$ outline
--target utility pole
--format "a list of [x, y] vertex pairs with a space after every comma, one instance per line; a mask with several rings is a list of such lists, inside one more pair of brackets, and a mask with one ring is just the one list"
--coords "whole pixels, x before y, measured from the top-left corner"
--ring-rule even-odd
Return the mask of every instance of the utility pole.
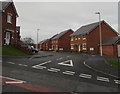
[[38, 49], [38, 36], [39, 38], [38, 34], [40, 29], [37, 29], [37, 40], [36, 49]]

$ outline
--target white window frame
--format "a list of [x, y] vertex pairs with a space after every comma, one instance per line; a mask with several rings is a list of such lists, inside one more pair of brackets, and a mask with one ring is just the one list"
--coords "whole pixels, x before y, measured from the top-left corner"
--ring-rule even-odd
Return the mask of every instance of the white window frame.
[[82, 45], [82, 49], [85, 50], [86, 50], [87, 47], [85, 46], [87, 46], [86, 43], [83, 43]]

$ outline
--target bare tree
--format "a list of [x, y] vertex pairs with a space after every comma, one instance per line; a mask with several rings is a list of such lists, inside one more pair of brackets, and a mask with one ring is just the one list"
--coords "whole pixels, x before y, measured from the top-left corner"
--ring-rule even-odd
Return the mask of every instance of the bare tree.
[[29, 45], [33, 45], [34, 44], [34, 40], [32, 38], [28, 37], [24, 38], [22, 40], [24, 44]]

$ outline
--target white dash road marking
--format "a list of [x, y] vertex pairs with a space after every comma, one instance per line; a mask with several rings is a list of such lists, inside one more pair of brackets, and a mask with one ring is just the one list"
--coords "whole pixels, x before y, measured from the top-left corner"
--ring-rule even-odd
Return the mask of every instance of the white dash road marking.
[[60, 71], [60, 69], [54, 68], [49, 68], [52, 70]]
[[25, 83], [22, 81], [7, 81], [4, 83], [9, 84], [19, 84], [17, 83], [21, 84], [19, 83]]
[[41, 70], [45, 68], [39, 67], [32, 67], [36, 69], [41, 69]]
[[0, 60], [0, 63], [2, 63], [2, 60]]
[[13, 62], [6, 62], [10, 64], [16, 64]]
[[116, 84], [120, 84], [120, 80], [114, 80]]
[[67, 71], [63, 72], [63, 74], [72, 75], [76, 74], [75, 73], [75, 72], [70, 71]]
[[55, 68], [52, 68], [48, 69], [48, 71], [55, 72], [59, 72], [61, 70], [56, 68]]
[[107, 82], [109, 82], [109, 78], [101, 77], [97, 77], [97, 80]]
[[45, 62], [37, 65], [43, 65], [51, 62], [53, 61], [47, 61]]
[[59, 60], [64, 59], [62, 57], [55, 60]]
[[69, 57], [71, 56], [66, 56]]
[[85, 78], [89, 78], [89, 80], [92, 76], [88, 74], [80, 74], [79, 77]]
[[31, 66], [33, 67], [31, 68], [42, 69], [47, 68], [43, 66]]
[[27, 67], [29, 65], [19, 64], [17, 65]]

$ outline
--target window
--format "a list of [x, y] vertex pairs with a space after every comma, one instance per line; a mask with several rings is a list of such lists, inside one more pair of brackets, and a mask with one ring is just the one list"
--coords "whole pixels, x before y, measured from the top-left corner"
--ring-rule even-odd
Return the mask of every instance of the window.
[[74, 49], [74, 45], [72, 43], [71, 45], [71, 49]]
[[12, 23], [12, 16], [13, 15], [9, 14], [7, 16], [7, 23]]
[[79, 35], [78, 40], [80, 40], [80, 36]]
[[87, 37], [83, 36], [83, 40], [87, 39], [85, 38]]
[[63, 50], [63, 48], [59, 48], [59, 50]]
[[94, 48], [90, 48], [90, 51], [94, 51]]
[[82, 49], [85, 50], [86, 50], [86, 43], [83, 43], [82, 45]]
[[71, 37], [71, 41], [75, 40], [73, 39], [75, 38]]
[[77, 40], [77, 37], [74, 39]]

